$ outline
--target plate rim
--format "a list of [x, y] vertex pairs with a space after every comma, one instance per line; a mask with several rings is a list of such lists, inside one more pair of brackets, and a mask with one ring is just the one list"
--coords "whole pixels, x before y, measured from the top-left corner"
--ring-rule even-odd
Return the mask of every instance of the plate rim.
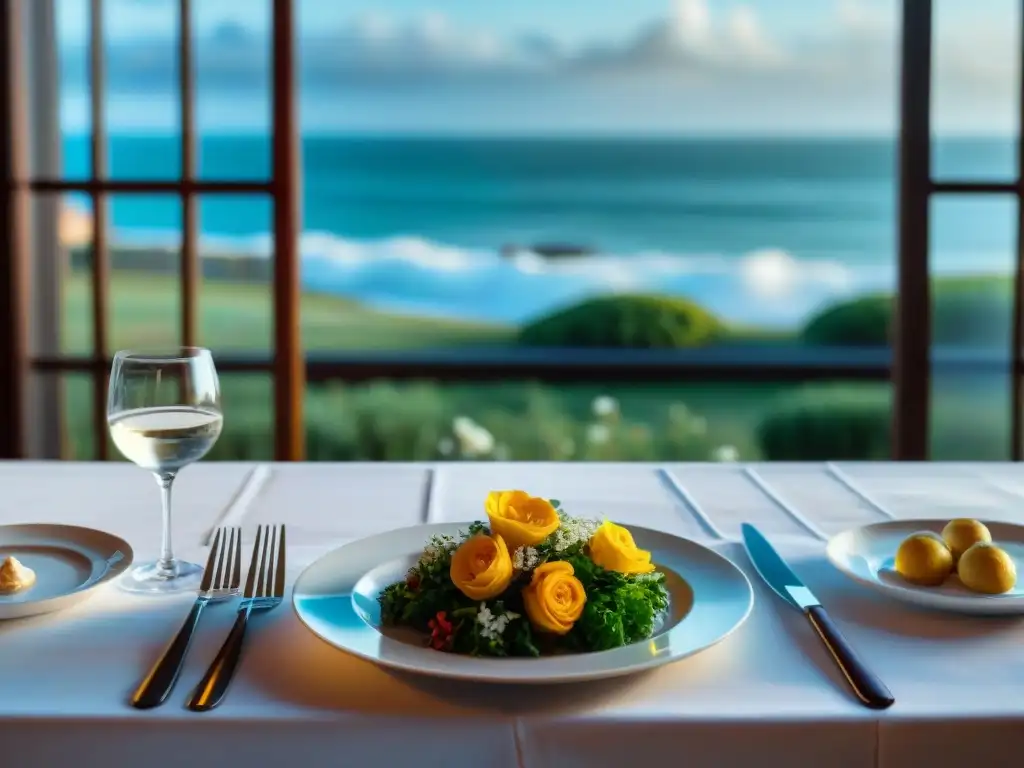
[[[361, 659], [385, 669], [434, 678], [500, 684], [558, 684], [608, 679], [638, 673], [690, 657], [717, 645], [732, 635], [746, 623], [754, 609], [755, 595], [750, 579], [744, 571], [723, 554], [696, 540], [659, 530], [625, 523], [633, 532], [640, 531], [673, 538], [699, 548], [740, 577], [746, 599], [743, 613], [728, 630], [709, 643], [683, 653], [656, 655], [643, 662], [611, 668], [543, 675], [502, 674], [464, 670], [454, 667], [446, 669], [437, 667], [423, 668], [411, 663], [370, 654], [351, 647], [342, 647], [325, 637], [307, 621], [298, 605], [297, 590], [307, 573], [324, 559], [345, 548], [363, 543], [368, 540], [389, 535], [401, 530], [421, 529], [425, 531], [438, 528], [463, 528], [475, 521], [445, 521], [403, 526], [352, 540], [320, 554], [299, 573], [294, 582], [290, 600], [292, 610], [302, 625], [320, 642], [351, 657]], [[618, 648], [596, 653], [606, 653], [622, 650]], [[515, 661], [528, 662], [525, 658]]]
[[[17, 619], [59, 611], [91, 596], [95, 589], [112, 581], [124, 573], [134, 563], [134, 550], [124, 538], [112, 532], [88, 526], [66, 523], [50, 523], [27, 522], [0, 524], [0, 538], [4, 531], [9, 529], [50, 531], [50, 541], [61, 541], [77, 543], [74, 538], [60, 533], [74, 530], [83, 536], [104, 537], [110, 539], [115, 546], [115, 551], [120, 551], [123, 556], [121, 560], [109, 567], [105, 573], [94, 581], [85, 583], [65, 593], [44, 598], [8, 603], [0, 602], [0, 621]], [[80, 547], [74, 547], [75, 551], [85, 556]]]
[[[849, 528], [830, 537], [826, 544], [826, 557], [830, 564], [839, 572], [854, 582], [865, 586], [880, 594], [901, 602], [948, 613], [976, 615], [1011, 615], [1024, 614], [1024, 595], [1006, 596], [980, 594], [968, 596], [962, 595], [949, 595], [925, 589], [886, 583], [878, 579], [867, 579], [851, 570], [835, 555], [839, 540], [868, 529], [920, 525], [919, 530], [927, 530], [927, 525], [944, 525], [954, 518], [908, 518], [885, 520]], [[1000, 526], [1014, 528], [1021, 532], [1020, 544], [1024, 544], [1024, 525], [1002, 520], [977, 519], [986, 526]]]

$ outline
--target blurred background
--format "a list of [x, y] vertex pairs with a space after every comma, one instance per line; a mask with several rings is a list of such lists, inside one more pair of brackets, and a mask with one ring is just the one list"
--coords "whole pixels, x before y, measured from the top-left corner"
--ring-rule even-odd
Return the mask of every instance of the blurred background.
[[[475, 0], [294, 0], [301, 179], [300, 318], [304, 353], [324, 363], [303, 392], [306, 457], [312, 460], [756, 460], [883, 459], [892, 455], [891, 343], [899, 269], [899, 134], [903, 3], [899, 0], [564, 0], [542, 3], [482, 3]], [[51, 9], [27, 14], [29, 55], [39, 76], [30, 89], [33, 176], [82, 181], [98, 176], [94, 131], [102, 124], [108, 179], [176, 182], [182, 175], [182, 119], [195, 122], [195, 174], [201, 180], [262, 181], [272, 174], [273, 13], [270, 0], [197, 0], [189, 10], [193, 113], [182, 117], [179, 0], [53, 0]], [[1019, 200], [1020, 3], [1015, 0], [934, 0], [930, 99], [932, 177], [988, 185], [990, 193], [933, 196], [928, 220], [931, 342], [929, 459], [1011, 459]], [[121, 348], [149, 348], [181, 343], [183, 206], [177, 190], [134, 192], [128, 186], [105, 197], [103, 245], [109, 250], [103, 350], [96, 347], [93, 196], [82, 190], [33, 194], [35, 276], [33, 303], [35, 355], [91, 359]], [[199, 264], [195, 340], [223, 358], [271, 358], [274, 351], [274, 216], [266, 194], [198, 194], [196, 212]], [[93, 412], [100, 372], [35, 372], [33, 385], [52, 398], [36, 453], [79, 459], [113, 456]], [[222, 459], [266, 459], [275, 456], [272, 372], [223, 372], [225, 432], [211, 456]], [[400, 376], [345, 376], [347, 360], [405, 362]], [[101, 5], [104, 93], [93, 98], [95, 6]], [[586, 375], [544, 375], [546, 363], [584, 360]]]

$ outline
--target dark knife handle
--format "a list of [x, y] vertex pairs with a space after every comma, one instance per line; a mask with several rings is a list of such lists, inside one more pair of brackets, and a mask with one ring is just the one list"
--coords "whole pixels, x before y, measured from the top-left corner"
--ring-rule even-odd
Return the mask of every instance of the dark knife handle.
[[192, 711], [201, 712], [208, 711], [216, 707], [224, 698], [240, 659], [250, 611], [244, 609], [239, 611], [235, 622], [227, 638], [199, 684], [195, 688], [186, 706]]
[[856, 694], [863, 704], [874, 709], [886, 709], [895, 702], [891, 693], [881, 680], [870, 671], [853, 649], [821, 605], [808, 608], [806, 613], [811, 623], [820, 636]]
[[153, 708], [163, 703], [175, 685], [181, 671], [194, 632], [205, 604], [205, 600], [197, 600], [193, 605], [188, 616], [177, 634], [140, 684], [132, 696], [131, 703], [135, 708], [144, 709]]

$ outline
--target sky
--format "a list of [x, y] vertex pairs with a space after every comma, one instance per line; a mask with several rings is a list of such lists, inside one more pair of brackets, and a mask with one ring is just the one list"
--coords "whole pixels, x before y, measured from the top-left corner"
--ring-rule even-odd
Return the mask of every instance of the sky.
[[[899, 0], [432, 0], [298, 0], [302, 125], [309, 131], [484, 134], [893, 134], [896, 124]], [[1014, 128], [1019, 3], [1015, 0], [937, 1], [934, 122], [942, 133], [1006, 133]], [[207, 130], [264, 129], [269, 111], [269, 0], [202, 0], [194, 3], [200, 125]], [[109, 85], [108, 118], [113, 128], [171, 131], [177, 123], [175, 50], [177, 0], [105, 0]], [[56, 0], [64, 79], [63, 122], [72, 131], [87, 124], [86, 53], [88, 0]]]

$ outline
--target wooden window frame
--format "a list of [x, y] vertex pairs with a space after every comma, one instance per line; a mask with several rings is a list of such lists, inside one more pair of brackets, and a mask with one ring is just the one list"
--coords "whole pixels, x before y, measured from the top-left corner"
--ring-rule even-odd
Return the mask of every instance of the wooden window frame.
[[[274, 328], [272, 356], [217, 355], [222, 372], [270, 372], [274, 382], [275, 459], [300, 461], [304, 456], [303, 397], [306, 379], [360, 381], [376, 378], [459, 380], [531, 379], [552, 382], [625, 381], [809, 381], [830, 380], [893, 381], [893, 459], [922, 460], [928, 457], [932, 365], [944, 363], [932, 360], [928, 243], [930, 199], [935, 194], [1014, 194], [1019, 203], [1024, 185], [1024, 153], [1020, 153], [1016, 182], [934, 181], [931, 175], [931, 65], [933, 0], [903, 0], [900, 86], [898, 296], [892, 349], [830, 354], [821, 350], [784, 359], [759, 359], [751, 351], [691, 350], [668, 353], [571, 351], [552, 359], [530, 354], [480, 357], [352, 354], [304, 355], [301, 343], [299, 246], [301, 172], [295, 90], [295, 0], [272, 0], [273, 93], [272, 176], [266, 181], [196, 178], [195, 95], [190, 0], [179, 0], [179, 39], [182, 177], [168, 181], [116, 180], [107, 178], [104, 109], [103, 0], [90, 0], [90, 60], [92, 111], [92, 176], [86, 180], [29, 178], [25, 166], [24, 52], [19, 31], [25, 0], [0, 0], [0, 42], [7, 43], [0, 57], [0, 170], [5, 182], [0, 188], [0, 403], [0, 459], [24, 456], [27, 379], [32, 372], [86, 372], [94, 381], [93, 415], [98, 456], [106, 457], [105, 396], [111, 354], [107, 346], [109, 306], [108, 196], [112, 194], [175, 194], [182, 201], [183, 229], [181, 256], [181, 343], [195, 344], [199, 269], [197, 195], [269, 195], [274, 207]], [[30, 194], [82, 192], [93, 197], [93, 355], [30, 358], [27, 344], [27, 207]], [[1024, 214], [1018, 204], [1017, 266], [1014, 282], [1012, 457], [1021, 460], [1022, 315], [1024, 282]]]

